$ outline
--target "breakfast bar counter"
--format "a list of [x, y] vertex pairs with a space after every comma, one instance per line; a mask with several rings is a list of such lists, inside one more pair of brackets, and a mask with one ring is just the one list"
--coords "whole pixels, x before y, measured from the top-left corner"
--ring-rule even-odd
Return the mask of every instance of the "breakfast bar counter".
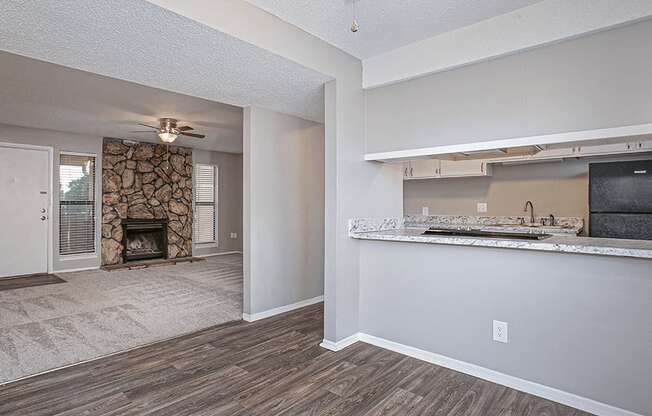
[[447, 245], [502, 248], [567, 253], [652, 259], [652, 241], [640, 240], [612, 239], [584, 237], [567, 232], [556, 232], [550, 227], [524, 227], [517, 224], [510, 226], [495, 224], [467, 224], [463, 227], [458, 224], [439, 224], [438, 228], [458, 230], [462, 229], [485, 230], [500, 230], [519, 231], [523, 234], [541, 235], [540, 239], [532, 238], [505, 238], [453, 235], [428, 235], [423, 233], [433, 224], [426, 221], [415, 222], [414, 217], [407, 217], [403, 219], [384, 219], [380, 220], [366, 219], [358, 219], [350, 221], [349, 234], [351, 238], [362, 240], [369, 240]]

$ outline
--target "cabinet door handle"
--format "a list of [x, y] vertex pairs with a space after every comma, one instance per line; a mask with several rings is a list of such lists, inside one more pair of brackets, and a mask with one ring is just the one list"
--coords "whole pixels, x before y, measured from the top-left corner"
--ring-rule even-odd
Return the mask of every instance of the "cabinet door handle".
[[408, 168], [406, 167], [405, 169], [404, 176], [406, 176], [407, 178], [408, 174]]
[[413, 168], [410, 168], [410, 176], [413, 176]]

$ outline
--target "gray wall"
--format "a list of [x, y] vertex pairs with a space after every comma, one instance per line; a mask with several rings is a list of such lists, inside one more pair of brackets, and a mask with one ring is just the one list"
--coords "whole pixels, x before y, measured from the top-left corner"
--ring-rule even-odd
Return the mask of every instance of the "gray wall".
[[[493, 177], [476, 177], [412, 180], [404, 181], [403, 201], [405, 215], [421, 214], [423, 207], [428, 207], [431, 215], [503, 215], [526, 216], [523, 210], [525, 201], [531, 200], [535, 208], [535, 215], [547, 215], [580, 217], [585, 220], [585, 230], [588, 231], [589, 207], [588, 198], [589, 182], [588, 177], [589, 163], [652, 159], [652, 153], [642, 153], [633, 155], [607, 156], [519, 165], [493, 164]], [[477, 212], [477, 202], [487, 202], [489, 211], [485, 214]]]
[[457, 69], [386, 87], [366, 91], [367, 113], [367, 152], [374, 152], [483, 141], [487, 140], [591, 129], [652, 122], [652, 79], [649, 75], [652, 57], [652, 20], [640, 23]]
[[326, 275], [325, 300], [324, 339], [335, 343], [358, 332], [359, 274], [359, 260], [358, 245], [348, 237], [348, 222], [351, 218], [370, 217], [384, 218], [402, 216], [402, 178], [400, 166], [363, 162], [364, 149], [364, 94], [361, 88], [361, 73], [359, 67], [325, 86], [326, 176], [326, 230], [325, 271]]
[[[510, 215], [525, 216], [523, 209], [526, 200], [530, 200], [534, 203], [536, 215], [573, 216], [587, 218], [588, 212], [588, 161], [569, 160], [527, 165], [493, 165], [493, 177], [476, 177], [416, 180], [404, 181], [404, 214], [421, 214], [421, 207], [428, 206], [431, 214], [460, 215]], [[477, 202], [485, 202], [489, 205], [487, 214], [477, 214]]]
[[259, 108], [245, 108], [244, 121], [244, 314], [255, 314], [323, 295], [324, 273], [324, 125]]
[[[193, 255], [200, 256], [233, 251], [242, 251], [242, 199], [243, 193], [242, 168], [242, 154], [237, 154], [193, 149], [193, 163], [211, 164], [218, 166], [218, 221], [217, 225], [218, 231], [218, 245], [193, 245]], [[229, 236], [232, 232], [237, 234], [237, 238], [233, 239]]]
[[[48, 130], [34, 129], [0, 124], [0, 142], [28, 144], [50, 147], [54, 149], [53, 155], [54, 161], [52, 176], [53, 188], [53, 206], [49, 216], [52, 222], [53, 236], [52, 246], [53, 272], [82, 268], [99, 267], [100, 260], [101, 201], [102, 143], [102, 137], [89, 136]], [[96, 213], [96, 253], [92, 255], [76, 256], [59, 256], [59, 242], [58, 238], [59, 232], [59, 153], [64, 151], [96, 154]]]
[[[55, 131], [29, 128], [0, 124], [0, 142], [28, 144], [52, 147], [54, 151], [53, 182], [53, 207], [50, 217], [53, 227], [52, 255], [53, 261], [53, 271], [59, 271], [100, 266], [100, 245], [101, 215], [97, 215], [96, 230], [96, 255], [84, 256], [83, 260], [76, 256], [59, 256], [58, 251], [59, 196], [58, 191], [59, 153], [64, 151], [97, 154], [96, 179], [96, 212], [101, 213], [102, 137], [91, 136]], [[220, 168], [219, 187], [218, 218], [219, 241], [217, 247], [204, 248], [195, 247], [194, 255], [203, 255], [229, 251], [242, 251], [242, 155], [200, 150], [193, 150], [193, 160], [200, 163], [216, 163]], [[238, 239], [229, 239], [230, 232], [238, 232]]]
[[[652, 384], [652, 332], [649, 319], [652, 314], [652, 262], [648, 260], [472, 247], [443, 246], [408, 243], [361, 241], [360, 246], [360, 326], [362, 332], [453, 358], [646, 415], [652, 414], [650, 391]], [[492, 342], [492, 323], [493, 319], [509, 322], [509, 344]]]

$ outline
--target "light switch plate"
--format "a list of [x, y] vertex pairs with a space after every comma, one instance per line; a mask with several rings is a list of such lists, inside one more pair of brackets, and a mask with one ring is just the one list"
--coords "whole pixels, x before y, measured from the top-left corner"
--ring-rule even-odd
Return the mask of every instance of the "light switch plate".
[[429, 207], [422, 207], [422, 215], [424, 216], [428, 216], [429, 214]]
[[232, 233], [234, 232], [230, 233], [230, 238], [233, 239], [237, 239], [238, 236], [237, 233]]
[[486, 213], [488, 209], [488, 207], [487, 203], [477, 203], [477, 212], [480, 213]]

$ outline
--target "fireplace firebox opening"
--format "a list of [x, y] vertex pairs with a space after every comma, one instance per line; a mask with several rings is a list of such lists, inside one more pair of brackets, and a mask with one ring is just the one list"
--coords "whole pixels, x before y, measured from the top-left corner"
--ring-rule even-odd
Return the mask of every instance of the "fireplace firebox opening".
[[162, 258], [166, 260], [168, 256], [167, 227], [167, 220], [135, 220], [123, 220], [122, 224], [123, 228], [123, 261], [126, 262], [137, 260]]

